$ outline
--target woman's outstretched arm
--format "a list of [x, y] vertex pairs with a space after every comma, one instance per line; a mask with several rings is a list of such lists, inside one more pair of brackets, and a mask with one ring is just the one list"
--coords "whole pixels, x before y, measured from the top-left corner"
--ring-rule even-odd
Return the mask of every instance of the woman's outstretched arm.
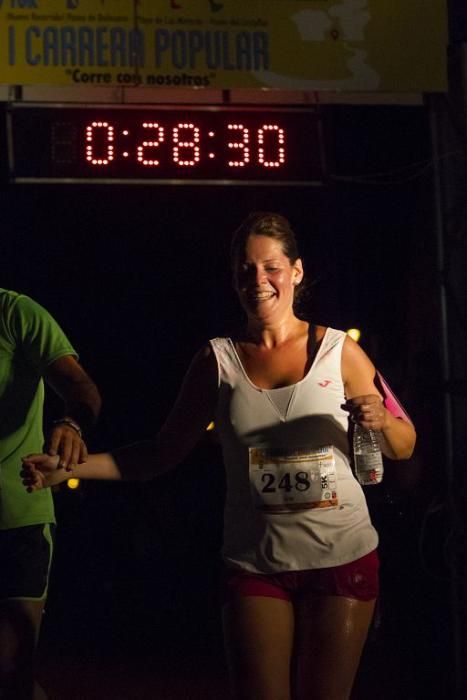
[[23, 458], [23, 484], [31, 491], [55, 485], [73, 476], [82, 479], [127, 480], [149, 480], [173, 468], [184, 459], [200, 439], [210, 422], [214, 419], [218, 392], [218, 375], [216, 359], [210, 346], [206, 346], [195, 355], [186, 374], [176, 401], [167, 419], [158, 434], [152, 439], [144, 440], [104, 453], [89, 454], [86, 462], [73, 466], [68, 470], [58, 468], [58, 458], [47, 455], [29, 455]]

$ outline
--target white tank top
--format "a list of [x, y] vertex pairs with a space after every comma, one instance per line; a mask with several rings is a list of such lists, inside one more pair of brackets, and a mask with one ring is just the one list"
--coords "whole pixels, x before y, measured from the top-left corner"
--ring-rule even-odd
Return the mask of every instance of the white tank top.
[[345, 333], [328, 327], [311, 368], [303, 379], [290, 387], [267, 390], [255, 386], [247, 376], [231, 338], [217, 338], [210, 341], [218, 363], [219, 379], [219, 397], [215, 422], [222, 446], [227, 480], [227, 490], [224, 518], [223, 558], [228, 566], [260, 573], [313, 569], [340, 565], [354, 560], [377, 548], [378, 536], [371, 523], [363, 490], [354, 477], [349, 462], [348, 415], [341, 407], [345, 400], [341, 371], [341, 356]]

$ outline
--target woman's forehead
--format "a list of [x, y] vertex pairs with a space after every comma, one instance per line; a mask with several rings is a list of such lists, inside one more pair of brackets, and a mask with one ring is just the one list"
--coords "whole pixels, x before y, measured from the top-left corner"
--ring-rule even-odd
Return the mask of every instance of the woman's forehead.
[[249, 236], [245, 243], [245, 247], [242, 253], [243, 260], [250, 257], [271, 258], [284, 257], [285, 255], [281, 242], [268, 236], [262, 235], [256, 235], [254, 234]]

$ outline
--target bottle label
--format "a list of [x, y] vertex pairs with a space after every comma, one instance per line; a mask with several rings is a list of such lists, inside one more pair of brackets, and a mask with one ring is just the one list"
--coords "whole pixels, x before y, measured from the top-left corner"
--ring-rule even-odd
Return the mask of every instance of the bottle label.
[[336, 465], [332, 446], [324, 446], [316, 449], [291, 451], [287, 448], [279, 449], [249, 448], [249, 462], [251, 491], [255, 507], [263, 512], [282, 513], [319, 508], [333, 507], [338, 506]]
[[380, 483], [383, 477], [383, 466], [382, 457], [380, 452], [373, 452], [375, 453], [356, 454], [354, 455], [355, 465], [355, 474], [357, 479], [361, 485], [372, 485]]

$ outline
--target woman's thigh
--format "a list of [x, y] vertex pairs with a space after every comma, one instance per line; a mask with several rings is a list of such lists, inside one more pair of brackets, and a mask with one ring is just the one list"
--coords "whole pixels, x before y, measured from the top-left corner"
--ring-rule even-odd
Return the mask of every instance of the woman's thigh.
[[226, 603], [223, 610], [224, 638], [233, 692], [236, 700], [290, 700], [290, 670], [294, 633], [294, 621], [293, 608], [290, 602], [277, 598], [262, 596], [238, 596]]
[[374, 612], [375, 600], [363, 601], [342, 596], [324, 596], [309, 595], [302, 598], [295, 608], [295, 640], [293, 677], [294, 697], [298, 700], [345, 700], [349, 698]]

